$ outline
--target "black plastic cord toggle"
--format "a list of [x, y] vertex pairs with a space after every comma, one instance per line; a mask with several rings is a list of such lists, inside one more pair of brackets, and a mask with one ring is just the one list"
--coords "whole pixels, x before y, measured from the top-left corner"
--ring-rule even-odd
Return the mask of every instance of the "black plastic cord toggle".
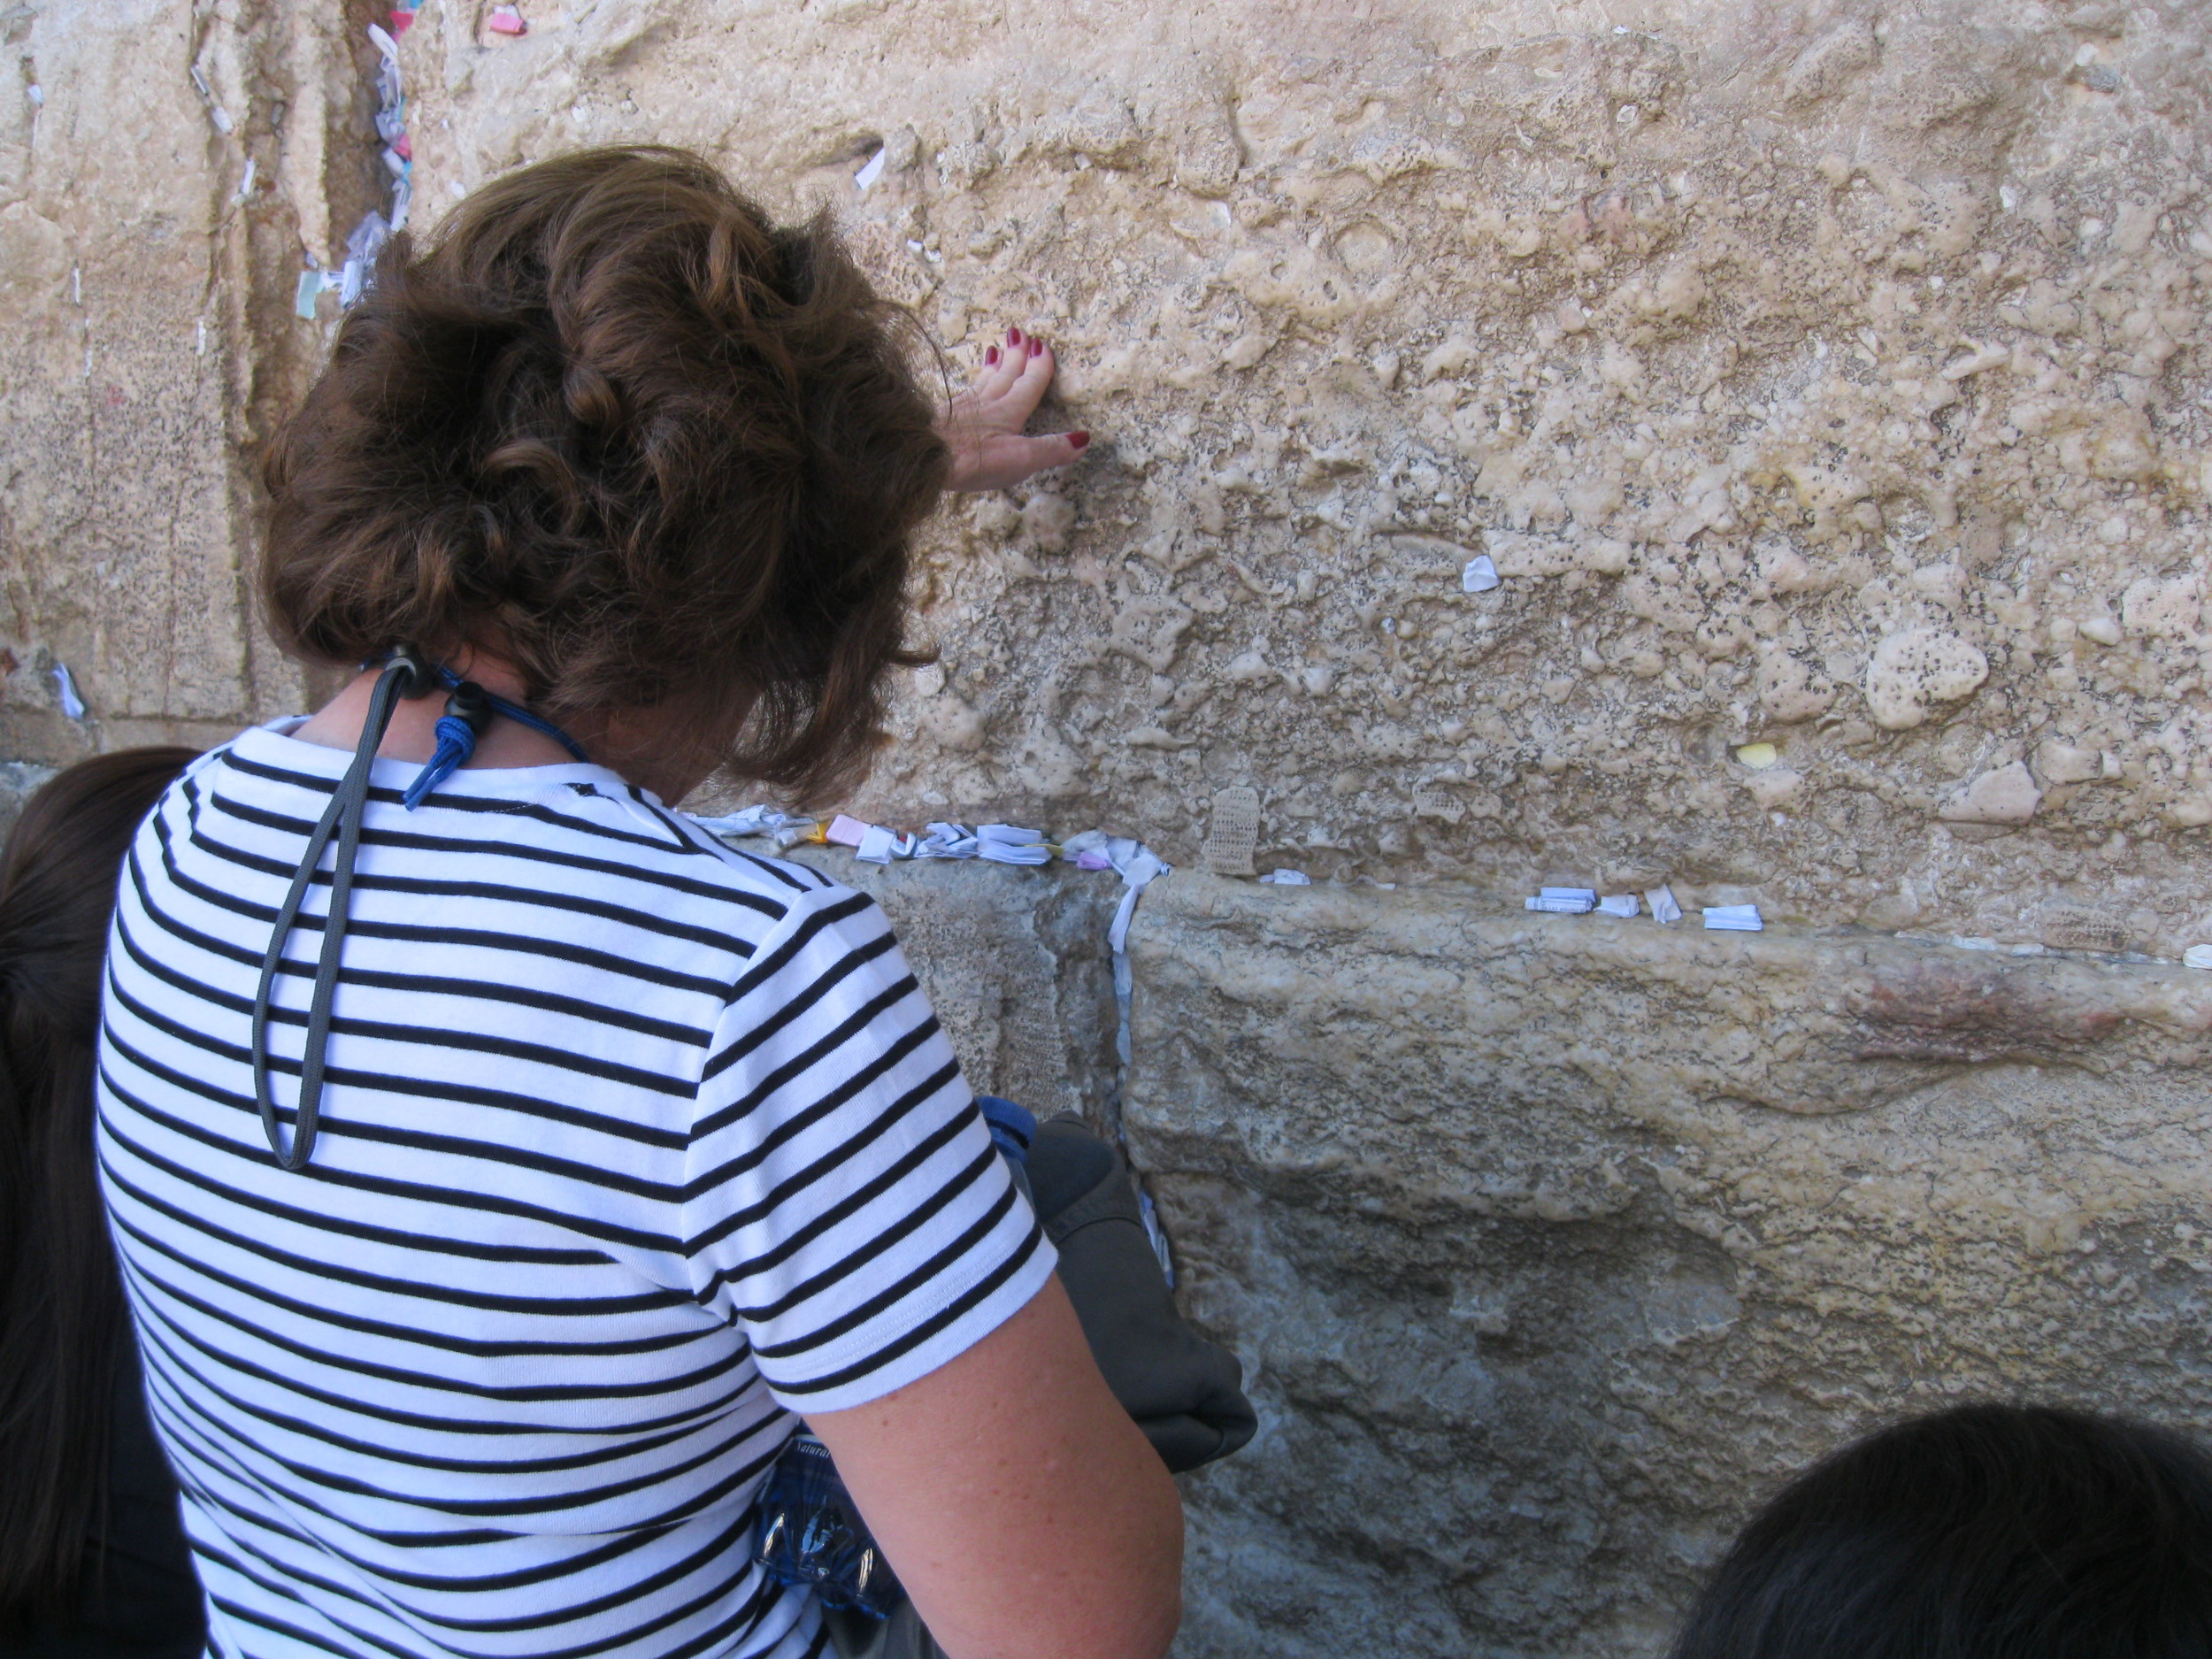
[[445, 716], [462, 719], [480, 739], [497, 715], [485, 689], [472, 680], [462, 680], [449, 695], [444, 710]]

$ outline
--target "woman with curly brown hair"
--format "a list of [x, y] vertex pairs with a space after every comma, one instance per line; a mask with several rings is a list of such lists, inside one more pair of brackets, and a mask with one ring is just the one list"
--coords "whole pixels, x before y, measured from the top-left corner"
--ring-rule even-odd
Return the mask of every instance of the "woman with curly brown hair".
[[1081, 436], [1020, 437], [1053, 366], [1045, 349], [1010, 332], [945, 442], [886, 308], [821, 223], [780, 228], [695, 157], [617, 150], [540, 163], [479, 191], [419, 255], [397, 241], [266, 468], [273, 507], [262, 592], [278, 639], [311, 663], [368, 665], [316, 716], [248, 731], [165, 796], [131, 850], [112, 941], [99, 1099], [104, 1179], [158, 1432], [178, 1471], [218, 1655], [803, 1655], [823, 1650], [818, 1609], [752, 1565], [753, 1495], [801, 1418], [825, 1442], [931, 1632], [955, 1656], [1156, 1655], [1178, 1621], [1180, 1509], [1162, 1463], [1108, 1391], [948, 1045], [873, 903], [806, 869], [732, 852], [668, 808], [717, 767], [814, 799], [864, 768], [903, 635], [910, 537], [947, 486], [990, 486], [1073, 457]]

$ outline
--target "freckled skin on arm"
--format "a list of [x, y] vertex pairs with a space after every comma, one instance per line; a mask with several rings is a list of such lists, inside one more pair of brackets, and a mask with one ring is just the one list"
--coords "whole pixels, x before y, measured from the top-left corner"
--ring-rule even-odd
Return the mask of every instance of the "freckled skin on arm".
[[[809, 1426], [826, 1445], [877, 1540], [949, 1659], [1159, 1659], [1179, 1624], [1183, 1526], [1179, 1494], [1159, 1457], [1105, 1386], [1060, 1281], [1053, 1279], [1003, 1326], [934, 1372], [866, 1406], [811, 1417]], [[1087, 433], [1030, 435], [1024, 429], [1043, 397], [1057, 365], [1045, 343], [1010, 327], [945, 414], [940, 428], [952, 452], [951, 488], [973, 491], [1004, 488], [1077, 457], [1089, 440]]]
[[826, 1444], [878, 1542], [949, 1659], [1158, 1659], [1179, 1624], [1182, 1516], [1172, 1478], [1101, 1378], [1064, 1291], [1056, 1278], [1004, 1325], [941, 1369], [868, 1405], [810, 1417], [810, 1427]]

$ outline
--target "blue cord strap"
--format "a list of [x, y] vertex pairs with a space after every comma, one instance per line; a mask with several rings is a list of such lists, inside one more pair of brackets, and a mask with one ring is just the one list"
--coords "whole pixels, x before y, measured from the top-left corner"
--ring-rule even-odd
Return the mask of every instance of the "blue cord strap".
[[477, 729], [466, 719], [449, 712], [437, 721], [434, 729], [438, 745], [432, 757], [403, 794], [403, 803], [409, 811], [416, 809], [433, 789], [444, 782], [452, 772], [472, 757], [477, 743]]
[[[483, 691], [482, 695], [492, 712], [541, 733], [557, 741], [579, 763], [590, 764], [584, 749], [557, 726], [520, 705], [492, 693]], [[451, 670], [440, 666], [434, 670], [440, 680], [451, 690], [458, 690], [465, 682]]]
[[442, 665], [432, 672], [451, 692], [445, 714], [435, 723], [436, 750], [403, 795], [403, 803], [409, 811], [416, 809], [431, 793], [472, 757], [479, 739], [495, 716], [504, 718], [555, 740], [579, 763], [588, 763], [584, 749], [557, 726], [520, 705], [489, 692]]

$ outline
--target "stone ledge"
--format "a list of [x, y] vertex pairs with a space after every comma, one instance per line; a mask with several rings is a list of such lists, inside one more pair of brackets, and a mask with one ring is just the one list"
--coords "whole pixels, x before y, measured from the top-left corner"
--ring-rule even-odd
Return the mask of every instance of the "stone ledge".
[[1179, 871], [1147, 894], [1131, 942], [1142, 1002], [1232, 951], [1238, 964], [1229, 994], [1245, 1011], [1233, 1041], [1269, 1035], [1296, 1053], [1315, 1031], [1391, 1030], [1384, 1064], [1420, 1064], [1407, 1039], [1422, 1033], [1508, 1094], [1547, 1098], [1585, 1090], [1681, 1102], [1732, 1100], [1805, 1114], [1863, 1110], [1914, 1091], [1962, 1066], [2006, 1062], [2074, 1066], [2104, 1074], [2127, 1065], [2195, 1066], [2212, 1057], [2212, 976], [2177, 966], [2054, 954], [2017, 957], [1859, 930], [1706, 933], [1694, 924], [1506, 912], [1490, 895], [1437, 887], [1402, 890], [1257, 886]]
[[1974, 1394], [2044, 1397], [2212, 1424], [2207, 1282], [2212, 1276], [2212, 1118], [2200, 1079], [2212, 982], [2179, 967], [1993, 955], [1868, 934], [1732, 934], [1503, 911], [1495, 897], [1441, 890], [1275, 889], [1178, 872], [1148, 891], [1132, 938], [1136, 993], [1126, 1133], [1167, 1218], [1188, 1311], [1243, 1356], [1263, 1428], [1245, 1454], [1189, 1479], [1188, 1619], [1178, 1655], [1313, 1659], [1373, 1647], [1410, 1655], [1621, 1655], [1657, 1652], [1698, 1571], [1762, 1494], [1837, 1441], [1885, 1416]]
[[[1137, 987], [1126, 1129], [1174, 1240], [1187, 1310], [1243, 1355], [1263, 1432], [1246, 1454], [1186, 1482], [1192, 1528], [1184, 1659], [1338, 1655], [1389, 1632], [1388, 1652], [1623, 1655], [1655, 1652], [1697, 1571], [1762, 1491], [1848, 1433], [1885, 1414], [1970, 1393], [2026, 1394], [2212, 1422], [2204, 1284], [2212, 1274], [2212, 1117], [2200, 1097], [2212, 981], [2169, 965], [1992, 954], [1861, 933], [1735, 934], [1506, 910], [1494, 895], [1446, 889], [1280, 889], [1179, 872], [1148, 889], [1131, 939]], [[1121, 890], [1110, 877], [974, 864], [863, 866], [838, 849], [800, 856], [884, 903], [976, 1085], [1095, 1117], [1111, 1088], [1113, 1011], [1103, 928]]]

